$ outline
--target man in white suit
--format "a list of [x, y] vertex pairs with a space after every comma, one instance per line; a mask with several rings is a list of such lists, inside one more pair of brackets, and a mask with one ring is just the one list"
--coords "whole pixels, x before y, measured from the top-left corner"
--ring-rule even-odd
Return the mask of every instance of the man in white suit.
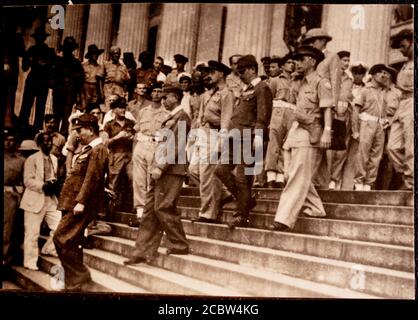
[[25, 229], [24, 242], [24, 260], [23, 264], [25, 268], [33, 270], [38, 270], [37, 263], [39, 251], [38, 250], [38, 242], [42, 220], [45, 220], [51, 231], [50, 236], [44, 245], [41, 250], [41, 254], [57, 256], [56, 250], [52, 240], [52, 236], [58, 225], [61, 218], [61, 212], [57, 210], [57, 199], [55, 194], [57, 193], [57, 169], [58, 165], [56, 157], [50, 153], [52, 146], [52, 138], [49, 134], [43, 133], [39, 133], [35, 139], [37, 144], [41, 150], [26, 159], [24, 166], [24, 182], [25, 190], [19, 207], [24, 210], [24, 225]]

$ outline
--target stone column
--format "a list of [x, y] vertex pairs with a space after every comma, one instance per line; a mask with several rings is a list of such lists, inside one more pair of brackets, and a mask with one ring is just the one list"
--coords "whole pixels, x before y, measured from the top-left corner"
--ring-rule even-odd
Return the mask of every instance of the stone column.
[[65, 26], [63, 34], [63, 38], [70, 36], [74, 37], [79, 45], [79, 49], [74, 52], [74, 56], [79, 58], [83, 62], [83, 54], [85, 46], [85, 40], [86, 36], [85, 31], [85, 16], [87, 13], [87, 9], [86, 5], [67, 5], [65, 12]]
[[190, 71], [195, 62], [196, 48], [197, 44], [200, 9], [200, 4], [196, 3], [166, 3], [163, 8], [162, 19], [158, 33], [157, 47], [156, 54], [161, 56], [166, 60], [166, 64], [174, 64], [173, 56], [178, 53], [182, 54], [188, 57], [189, 61], [186, 66], [186, 70]]
[[273, 4], [228, 4], [228, 9], [224, 43], [223, 54], [223, 62], [228, 65], [228, 57], [234, 54], [253, 54], [259, 63], [262, 57], [270, 54], [270, 48], [272, 32]]
[[50, 36], [46, 39], [45, 43], [50, 47], [54, 48], [56, 52], [57, 51], [59, 46], [61, 43], [60, 33], [60, 29], [54, 29], [52, 28], [50, 22], [49, 24], [49, 19], [53, 17], [56, 13], [51, 13], [51, 9], [54, 5], [49, 5], [47, 8], [47, 20], [45, 24], [45, 29], [47, 33], [50, 33]]
[[84, 53], [87, 51], [87, 47], [92, 44], [96, 44], [100, 49], [105, 49], [105, 51], [99, 58], [99, 62], [101, 62], [108, 59], [109, 50], [111, 46], [112, 42], [112, 17], [113, 13], [111, 4], [91, 4], [90, 7], [89, 16], [86, 39], [86, 43]]
[[220, 4], [208, 3], [201, 3], [201, 12], [199, 30], [199, 35], [197, 41], [196, 63], [200, 61], [217, 60], [219, 53], [220, 39], [222, 31], [222, 19], [223, 9], [224, 5]]
[[[390, 32], [390, 23], [392, 6], [386, 5], [356, 5], [360, 9], [353, 8], [354, 5], [325, 5], [328, 6], [323, 25], [334, 39], [327, 46], [331, 51], [336, 52], [343, 50], [347, 50], [351, 52], [351, 61], [362, 60], [370, 66], [377, 63], [387, 63], [388, 59]], [[357, 15], [362, 15], [361, 10], [364, 14], [364, 28], [357, 29], [355, 23]]]
[[117, 45], [121, 48], [122, 52], [133, 52], [136, 60], [140, 52], [146, 50], [148, 37], [148, 28], [149, 20], [148, 16], [149, 8], [149, 4], [145, 3], [123, 3], [121, 6], [121, 15], [118, 32], [117, 41]]
[[271, 38], [270, 55], [272, 56], [274, 55], [283, 56], [289, 52], [289, 50], [283, 38], [284, 34], [285, 21], [286, 17], [286, 4], [273, 4], [273, 13], [271, 33]]

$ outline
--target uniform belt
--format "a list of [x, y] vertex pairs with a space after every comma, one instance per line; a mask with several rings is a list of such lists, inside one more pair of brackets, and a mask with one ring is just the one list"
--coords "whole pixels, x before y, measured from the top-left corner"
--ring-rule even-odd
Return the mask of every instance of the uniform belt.
[[4, 186], [4, 192], [16, 192], [21, 194], [22, 192], [23, 194], [23, 188], [24, 190], [23, 186]]
[[123, 82], [120, 82], [107, 80], [106, 79], [105, 84], [110, 84], [108, 83], [115, 84], [116, 84], [120, 86], [123, 86]]
[[359, 119], [365, 121], [370, 121], [379, 123], [383, 125], [384, 124], [388, 121], [388, 120], [384, 118], [380, 118], [376, 116], [371, 115], [365, 112], [364, 112], [359, 115]]
[[294, 110], [296, 109], [296, 105], [292, 104], [282, 100], [273, 100], [273, 107], [281, 108], [285, 108], [289, 109]]
[[155, 142], [156, 140], [157, 139], [153, 136], [146, 135], [141, 133], [137, 133], [136, 136], [137, 141], [144, 142]]

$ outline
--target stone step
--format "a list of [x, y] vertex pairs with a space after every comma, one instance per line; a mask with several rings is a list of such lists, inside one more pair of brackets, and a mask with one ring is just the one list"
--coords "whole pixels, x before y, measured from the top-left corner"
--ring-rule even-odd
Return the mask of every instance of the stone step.
[[[356, 263], [374, 266], [409, 272], [414, 271], [414, 249], [409, 247], [343, 239], [287, 232], [275, 232], [261, 229], [249, 228], [236, 228], [233, 233], [226, 225], [202, 223], [193, 223], [189, 220], [182, 220], [183, 226], [186, 234], [237, 243], [247, 244], [256, 246], [293, 252]], [[126, 224], [133, 214], [117, 212], [114, 216], [114, 221]]]
[[[88, 284], [85, 289], [83, 286], [83, 291], [100, 292], [114, 292], [125, 293], [146, 294], [150, 292], [142, 288], [123, 281], [93, 268], [89, 268], [92, 278], [92, 282]], [[38, 262], [41, 270], [48, 274], [52, 276], [57, 275], [56, 271], [53, 270], [54, 266], [62, 266], [58, 258], [41, 256]]]
[[94, 268], [111, 275], [121, 280], [144, 288], [150, 292], [157, 294], [198, 295], [219, 296], [245, 296], [245, 294], [221, 286], [215, 285], [196, 279], [179, 274], [153, 266], [145, 264], [141, 264], [134, 266], [124, 266], [123, 262], [126, 258], [116, 254], [97, 249], [84, 249], [84, 261], [90, 268]]
[[10, 281], [6, 280], [3, 280], [1, 284], [2, 286], [0, 290], [17, 291], [21, 291], [22, 289], [14, 283]]
[[[414, 212], [412, 207], [402, 206], [370, 205], [351, 204], [331, 203], [324, 203], [324, 207], [327, 214], [327, 218], [343, 220], [348, 220], [370, 222], [405, 225], [413, 225], [414, 217]], [[259, 199], [256, 206], [251, 210], [254, 212], [275, 214], [279, 203], [279, 200], [269, 200]], [[178, 202], [178, 206], [183, 207], [195, 207], [200, 208], [200, 197], [196, 196], [182, 196]], [[224, 209], [229, 210], [236, 210], [236, 203], [232, 202], [224, 206]]]
[[39, 271], [29, 270], [23, 267], [19, 266], [10, 266], [6, 271], [8, 279], [23, 290], [28, 291], [40, 292], [41, 291], [56, 291], [51, 285], [51, 276], [43, 271]]
[[[205, 281], [209, 281], [215, 284], [233, 288], [247, 293], [253, 296], [278, 297], [345, 298], [378, 298], [375, 296], [364, 294], [347, 289], [343, 289], [328, 285], [289, 276], [274, 272], [223, 261], [211, 259], [193, 254], [185, 255], [171, 255], [167, 256], [164, 249], [160, 247], [158, 257], [152, 263], [153, 265], [178, 273]], [[130, 256], [135, 248], [134, 241], [117, 237], [105, 236], [94, 236], [93, 244], [102, 250], [109, 251], [118, 255]]]
[[[413, 246], [414, 242], [414, 229], [412, 226], [388, 224], [374, 223], [355, 221], [324, 218], [308, 217], [299, 217], [295, 226], [292, 232], [339, 238], [399, 245], [408, 246]], [[273, 223], [275, 215], [259, 213], [250, 213], [250, 226], [255, 228], [266, 229], [269, 224]], [[198, 216], [199, 208], [178, 207], [184, 219], [191, 219]], [[225, 223], [233, 219], [233, 212], [228, 210], [224, 210], [220, 218], [221, 222]]]
[[[365, 204], [363, 205], [378, 205], [401, 206], [408, 206], [412, 207], [414, 205], [413, 192], [409, 191], [343, 191], [317, 190], [323, 202], [338, 203]], [[252, 193], [259, 199], [279, 200], [282, 190], [280, 189], [254, 188]], [[182, 189], [182, 196], [199, 196], [199, 188], [195, 187], [187, 187]]]
[[[391, 298], [410, 299], [414, 297], [415, 282], [413, 274], [394, 270], [363, 265], [347, 262], [272, 249], [211, 239], [194, 236], [187, 236], [193, 254], [209, 258], [272, 271], [299, 278], [353, 290], [369, 294]], [[117, 223], [111, 223], [114, 236], [132, 240], [136, 239], [138, 229]], [[357, 278], [361, 282], [356, 282]]]

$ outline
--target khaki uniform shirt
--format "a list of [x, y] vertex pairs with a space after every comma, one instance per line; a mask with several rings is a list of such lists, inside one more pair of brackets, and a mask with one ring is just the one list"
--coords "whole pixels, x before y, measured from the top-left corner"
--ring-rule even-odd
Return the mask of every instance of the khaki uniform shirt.
[[397, 84], [398, 88], [407, 93], [412, 93], [414, 89], [413, 85], [413, 81], [414, 69], [413, 60], [405, 62], [397, 77]]
[[156, 132], [161, 129], [161, 125], [166, 118], [167, 118], [170, 113], [162, 106], [157, 109], [150, 105], [144, 108], [139, 112], [136, 125], [135, 124], [134, 128], [137, 133], [141, 133], [148, 136], [155, 136]]
[[127, 81], [131, 79], [127, 68], [124, 64], [120, 63], [115, 64], [110, 61], [104, 62], [105, 80], [105, 85], [104, 92], [106, 97], [113, 94], [116, 94], [123, 97], [125, 93], [124, 87]]
[[361, 90], [359, 95], [354, 99], [354, 104], [360, 106], [360, 113], [365, 112], [373, 116], [381, 118], [386, 118], [386, 105], [387, 107], [386, 94], [384, 88], [380, 87], [376, 85], [376, 86], [371, 83], [369, 83]]
[[272, 91], [273, 99], [278, 100], [282, 100], [288, 102], [290, 102], [291, 98], [291, 77], [284, 73], [282, 73], [278, 76], [270, 79], [268, 83], [271, 90]]
[[226, 82], [228, 87], [234, 94], [235, 98], [239, 98], [240, 97], [242, 92], [245, 85], [240, 78], [240, 77], [232, 73], [230, 73], [226, 78]]
[[231, 116], [234, 108], [235, 98], [233, 92], [226, 86], [222, 89], [217, 90], [213, 93], [211, 90], [209, 94], [204, 94], [202, 104], [202, 112], [203, 116], [202, 121], [202, 125], [209, 123], [211, 127], [218, 127], [221, 129], [229, 129]]
[[134, 117], [136, 119], [138, 119], [139, 113], [141, 110], [151, 104], [151, 101], [150, 101], [146, 99], [141, 100], [143, 101], [137, 102], [137, 100], [132, 100], [128, 102], [127, 109]]
[[285, 144], [284, 148], [303, 147], [319, 147], [319, 143], [312, 145], [309, 138], [309, 132], [303, 128], [301, 126], [298, 121], [305, 116], [309, 118], [315, 117], [320, 119], [323, 118], [323, 109], [332, 107], [332, 96], [331, 85], [329, 79], [319, 76], [316, 71], [307, 76], [302, 80], [296, 102], [296, 111], [300, 116], [293, 124], [288, 134], [288, 138]]
[[16, 153], [10, 154], [4, 153], [4, 186], [23, 186], [23, 170], [24, 166], [25, 158]]
[[94, 84], [98, 82], [97, 81], [96, 77], [104, 78], [105, 72], [103, 65], [97, 64], [93, 64], [88, 61], [87, 61], [82, 64], [82, 66], [84, 70], [85, 78], [85, 82]]
[[413, 110], [414, 106], [413, 101], [413, 91], [414, 93], [413, 81], [414, 69], [413, 60], [405, 62], [405, 63], [399, 73], [397, 79], [397, 87], [401, 90], [402, 94], [401, 100], [398, 109], [393, 118], [393, 120], [400, 118], [409, 117], [413, 117]]

